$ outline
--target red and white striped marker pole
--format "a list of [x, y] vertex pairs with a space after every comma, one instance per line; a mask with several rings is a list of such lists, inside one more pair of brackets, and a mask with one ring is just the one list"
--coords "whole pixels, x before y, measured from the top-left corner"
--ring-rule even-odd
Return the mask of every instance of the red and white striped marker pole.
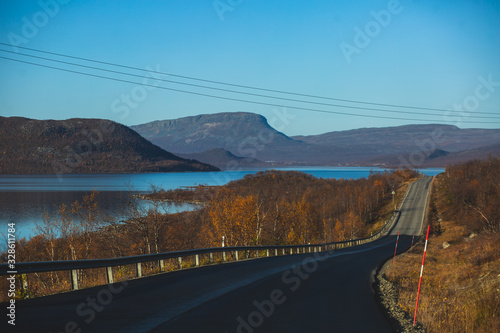
[[424, 249], [424, 251], [422, 263], [420, 275], [418, 289], [416, 303], [414, 318], [413, 326], [415, 326], [417, 313], [419, 297], [420, 293], [422, 277], [425, 260], [426, 252], [427, 245], [430, 227], [430, 224], [428, 227], [425, 244]]
[[410, 250], [411, 250], [414, 242], [414, 236], [413, 234], [412, 239]]
[[399, 238], [400, 233], [398, 230], [398, 234], [396, 242], [394, 254], [393, 263], [393, 265], [395, 261], [395, 257], [396, 255], [397, 249]]

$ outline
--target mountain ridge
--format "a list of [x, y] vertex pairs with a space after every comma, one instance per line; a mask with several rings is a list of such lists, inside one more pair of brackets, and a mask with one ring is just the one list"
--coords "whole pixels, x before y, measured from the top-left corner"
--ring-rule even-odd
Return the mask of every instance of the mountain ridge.
[[[273, 129], [268, 123], [266, 118], [261, 115], [245, 112], [235, 112], [233, 113], [221, 113], [192, 116], [175, 119], [159, 120], [130, 127], [153, 143], [169, 151], [186, 154], [203, 152], [215, 148], [222, 148], [231, 152], [236, 155], [241, 156], [245, 154], [246, 146], [271, 140], [275, 144], [282, 144], [293, 140], [284, 134]], [[246, 140], [235, 140], [235, 137], [242, 137]]]
[[214, 171], [219, 169], [197, 161], [184, 159], [152, 144], [130, 128], [109, 120], [75, 118], [64, 120], [39, 120], [20, 117], [0, 117], [0, 174], [101, 173], [192, 171]]
[[[425, 157], [418, 165], [425, 165], [427, 156], [437, 150], [449, 152], [451, 157], [436, 156], [433, 160], [432, 165], [450, 159], [454, 156], [473, 156], [476, 149], [500, 142], [500, 129], [462, 129], [452, 125], [430, 124], [420, 125], [416, 124], [379, 128], [365, 128], [350, 130], [329, 132], [317, 135], [297, 136], [289, 137], [271, 127], [263, 116], [251, 113], [235, 112], [237, 113], [219, 113], [152, 122], [131, 127], [147, 139], [167, 150], [182, 154], [202, 153], [217, 148], [226, 150], [238, 157], [256, 158], [260, 160], [279, 164], [312, 165], [330, 165], [373, 166], [382, 164], [390, 164], [416, 154], [421, 154]], [[469, 150], [468, 154], [456, 155], [456, 153]], [[393, 161], [391, 163], [384, 163], [383, 158]]]

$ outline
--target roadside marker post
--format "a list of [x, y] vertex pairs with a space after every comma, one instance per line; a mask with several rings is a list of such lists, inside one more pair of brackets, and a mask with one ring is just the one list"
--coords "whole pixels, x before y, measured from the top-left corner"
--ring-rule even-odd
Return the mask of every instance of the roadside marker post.
[[417, 313], [419, 297], [421, 288], [421, 284], [423, 271], [425, 261], [426, 251], [428, 240], [430, 226], [429, 224], [427, 231], [426, 239], [424, 249], [423, 257], [420, 275], [418, 289], [416, 302], [415, 311], [414, 317], [413, 326], [415, 326]]
[[411, 244], [410, 251], [412, 249], [414, 241], [414, 236], [415, 236], [413, 233]]
[[394, 264], [397, 251], [398, 243], [400, 234], [399, 230], [398, 232], [397, 238], [396, 242], [394, 254], [393, 263]]

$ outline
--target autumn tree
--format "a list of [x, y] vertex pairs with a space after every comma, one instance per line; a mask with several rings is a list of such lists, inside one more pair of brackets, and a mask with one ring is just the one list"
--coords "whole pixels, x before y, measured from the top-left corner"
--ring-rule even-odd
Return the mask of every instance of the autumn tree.
[[262, 229], [259, 223], [257, 202], [254, 196], [241, 196], [226, 188], [222, 188], [210, 203], [207, 212], [210, 219], [210, 243], [214, 246], [220, 246], [222, 243], [226, 246], [246, 246], [258, 244]]
[[500, 159], [491, 159], [486, 161], [471, 161], [463, 164], [451, 166], [446, 168], [447, 180], [445, 184], [447, 188], [449, 209], [447, 213], [451, 218], [458, 213], [461, 221], [474, 231], [500, 232], [500, 199]]

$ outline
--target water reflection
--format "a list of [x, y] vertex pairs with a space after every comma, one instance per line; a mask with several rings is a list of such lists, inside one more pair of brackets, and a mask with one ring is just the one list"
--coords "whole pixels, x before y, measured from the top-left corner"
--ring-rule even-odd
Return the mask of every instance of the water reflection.
[[[185, 186], [191, 186], [200, 184], [211, 185], [222, 185], [233, 180], [240, 179], [246, 175], [265, 170], [265, 167], [251, 170], [236, 170], [220, 172], [201, 172], [130, 174], [105, 174], [65, 175], [59, 179], [56, 175], [0, 175], [0, 235], [7, 233], [7, 223], [15, 222], [18, 230], [18, 238], [32, 236], [35, 222], [42, 220], [42, 214], [44, 210], [50, 213], [54, 213], [57, 206], [64, 203], [69, 205], [77, 200], [81, 200], [83, 195], [95, 189], [99, 192], [99, 205], [107, 213], [117, 217], [123, 216], [123, 212], [130, 198], [130, 190], [136, 191], [147, 192], [151, 190], [151, 185], [168, 190]], [[340, 167], [313, 167], [291, 168], [278, 168], [282, 170], [298, 170], [322, 178], [353, 178], [368, 177], [371, 171], [384, 171], [384, 169], [372, 168]], [[167, 203], [166, 207], [169, 212], [175, 212], [193, 209], [197, 206], [186, 204]], [[444, 171], [443, 169], [426, 169], [421, 172], [430, 175], [434, 175]], [[143, 202], [145, 206], [151, 203]]]
[[[29, 238], [34, 235], [33, 229], [36, 223], [42, 221], [42, 216], [44, 211], [52, 214], [57, 212], [57, 207], [63, 204], [70, 205], [76, 201], [81, 201], [84, 195], [89, 194], [89, 191], [10, 191], [6, 192], [0, 192], [0, 234], [6, 234], [8, 223], [16, 223], [17, 237], [19, 239], [23, 237]], [[119, 220], [125, 216], [131, 193], [123, 191], [103, 191], [98, 193], [98, 199], [99, 207], [106, 213], [113, 216]], [[167, 213], [173, 213], [195, 209], [198, 206], [185, 203], [175, 203], [170, 202], [161, 204], [161, 211]], [[152, 201], [141, 200], [141, 208], [147, 209], [153, 207]]]

